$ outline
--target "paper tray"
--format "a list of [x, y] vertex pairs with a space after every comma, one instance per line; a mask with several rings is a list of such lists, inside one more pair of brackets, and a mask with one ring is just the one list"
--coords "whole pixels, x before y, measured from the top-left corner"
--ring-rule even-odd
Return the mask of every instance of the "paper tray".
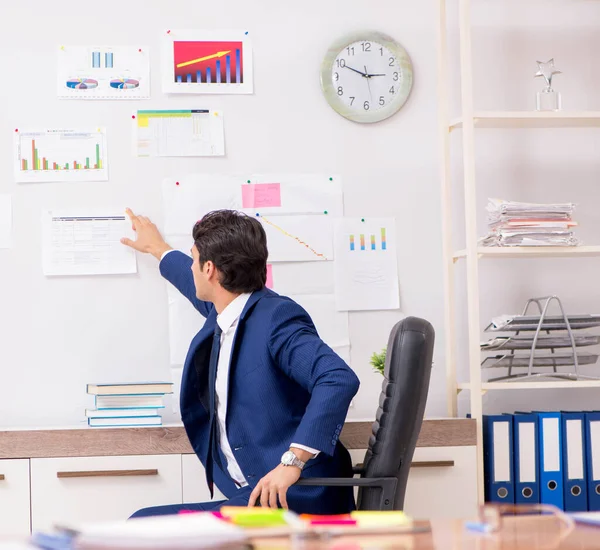
[[[482, 364], [482, 368], [515, 367], [523, 367], [528, 368], [530, 360], [530, 355], [517, 355], [507, 354], [505, 355], [496, 355], [485, 358]], [[551, 355], [541, 355], [534, 358], [533, 367], [549, 367], [570, 366], [574, 366], [573, 354], [553, 354]], [[598, 358], [598, 354], [591, 354], [583, 353], [577, 354], [578, 366], [585, 365], [595, 364]]]
[[[481, 344], [481, 351], [512, 350], [528, 350], [532, 348], [533, 344], [533, 336], [529, 337], [497, 337]], [[536, 349], [568, 348], [572, 347], [571, 338], [567, 335], [554, 336], [550, 335], [540, 335], [536, 342]], [[600, 344], [600, 335], [574, 335], [575, 346], [578, 347], [590, 346]]]
[[[537, 330], [540, 323], [541, 316], [526, 316], [516, 315], [505, 319], [499, 318], [500, 322], [492, 322], [486, 327], [485, 332], [527, 331]], [[582, 315], [571, 315], [567, 316], [570, 325], [572, 329], [592, 328], [600, 326], [600, 315], [584, 314]], [[541, 326], [541, 330], [568, 330], [563, 316], [553, 316], [546, 316]]]

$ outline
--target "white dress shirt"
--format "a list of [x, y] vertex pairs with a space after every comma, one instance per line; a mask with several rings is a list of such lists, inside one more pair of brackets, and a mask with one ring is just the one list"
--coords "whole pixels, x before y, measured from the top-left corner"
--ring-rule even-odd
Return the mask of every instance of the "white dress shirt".
[[[236, 297], [217, 317], [217, 322], [222, 331], [220, 342], [220, 347], [215, 386], [215, 396], [220, 438], [220, 447], [227, 461], [227, 469], [232, 479], [242, 487], [248, 484], [235, 458], [226, 434], [226, 420], [230, 362], [233, 343], [239, 320], [245, 306], [252, 293], [244, 293]], [[293, 442], [290, 447], [301, 449], [317, 456], [320, 451]], [[171, 251], [170, 249], [162, 255], [161, 260]]]

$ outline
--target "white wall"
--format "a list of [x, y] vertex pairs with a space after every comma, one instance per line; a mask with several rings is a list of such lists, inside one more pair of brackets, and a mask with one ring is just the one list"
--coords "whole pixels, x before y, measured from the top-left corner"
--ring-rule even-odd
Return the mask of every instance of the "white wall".
[[[427, 412], [431, 417], [445, 414], [444, 394], [441, 255], [436, 98], [435, 2], [383, 0], [371, 4], [360, 0], [285, 2], [278, 0], [214, 2], [195, 0], [104, 0], [100, 2], [23, 0], [0, 4], [0, 72], [7, 80], [0, 90], [0, 193], [14, 194], [14, 249], [0, 251], [0, 426], [72, 425], [82, 421], [84, 408], [92, 404], [84, 389], [87, 382], [169, 378], [166, 291], [153, 258], [140, 257], [138, 276], [45, 279], [41, 272], [39, 211], [43, 208], [124, 205], [161, 222], [160, 186], [162, 177], [193, 172], [329, 172], [342, 174], [345, 186], [345, 212], [351, 216], [393, 216], [397, 217], [401, 311], [350, 314], [352, 350], [351, 363], [363, 383], [349, 418], [374, 418], [381, 379], [367, 365], [371, 353], [384, 347], [391, 326], [404, 315], [418, 315], [431, 321], [437, 330], [436, 363]], [[135, 104], [169, 107], [207, 107], [224, 109], [227, 157], [211, 159], [133, 159], [130, 151], [131, 103], [58, 101], [55, 97], [55, 50], [60, 43], [82, 45], [93, 43], [149, 45], [152, 57], [152, 101]], [[364, 28], [387, 32], [405, 45], [415, 66], [415, 87], [406, 108], [390, 120], [373, 126], [352, 124], [334, 113], [322, 98], [319, 85], [319, 64], [328, 44], [343, 33]], [[255, 64], [255, 94], [251, 96], [165, 97], [160, 93], [158, 32], [166, 28], [247, 28], [252, 34]], [[108, 130], [110, 181], [103, 183], [15, 185], [12, 173], [12, 132], [17, 127], [62, 127], [103, 124]]]
[[[600, 4], [588, 1], [504, 0], [477, 0], [473, 2], [474, 102], [476, 110], [535, 110], [535, 93], [544, 87], [543, 79], [533, 77], [537, 69], [536, 60], [547, 61], [554, 56], [556, 68], [564, 72], [554, 77], [554, 88], [562, 93], [563, 111], [600, 110], [600, 58]], [[600, 244], [600, 195], [598, 174], [600, 166], [600, 131], [596, 129], [475, 130], [478, 226], [480, 236], [486, 231], [485, 207], [489, 196], [511, 200], [539, 202], [576, 202], [575, 217], [580, 224], [575, 232], [587, 246]], [[513, 260], [491, 259], [480, 262], [481, 318], [482, 331], [493, 316], [505, 313], [520, 313], [529, 297], [558, 294], [569, 313], [596, 313], [600, 311], [600, 263], [597, 258], [585, 259], [527, 259]], [[492, 413], [519, 410], [598, 409], [598, 390], [544, 390], [531, 391], [489, 392], [484, 398], [484, 411]], [[459, 380], [468, 380], [468, 359], [466, 355], [466, 302], [464, 261], [457, 270], [459, 357]], [[462, 216], [462, 146], [460, 132], [455, 132], [452, 139], [456, 226], [463, 233]], [[456, 31], [456, 0], [451, 0], [453, 23], [451, 42], [453, 57], [451, 74], [456, 77], [458, 69], [458, 47]], [[453, 78], [453, 114], [458, 114], [459, 79]], [[468, 411], [468, 393], [464, 391], [459, 400], [461, 414]], [[600, 365], [581, 369], [584, 373], [600, 376]], [[484, 378], [506, 372], [499, 370], [483, 372]], [[492, 335], [482, 332], [481, 339], [486, 341]], [[465, 245], [463, 238], [457, 240], [457, 246]], [[598, 352], [594, 347], [583, 350]]]

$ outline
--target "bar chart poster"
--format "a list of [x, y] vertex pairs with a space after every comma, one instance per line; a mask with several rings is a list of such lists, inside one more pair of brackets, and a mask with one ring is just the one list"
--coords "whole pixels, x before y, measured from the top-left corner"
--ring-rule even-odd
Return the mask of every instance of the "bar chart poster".
[[252, 50], [248, 34], [244, 31], [211, 31], [169, 30], [164, 32], [163, 39], [162, 65], [163, 93], [211, 94], [253, 94]]
[[14, 134], [14, 168], [16, 181], [21, 183], [82, 181], [108, 181], [108, 175], [106, 144], [106, 135], [103, 127], [94, 129], [54, 129], [32, 130], [16, 130]]
[[374, 310], [397, 309], [399, 305], [398, 271], [395, 236], [396, 230], [394, 218], [337, 218], [334, 234], [335, 258], [334, 264], [336, 307], [340, 311]]
[[59, 46], [58, 51], [57, 80], [57, 96], [62, 99], [83, 99], [92, 100], [113, 99], [117, 100], [146, 99], [150, 97], [150, 67], [147, 47], [74, 46]]

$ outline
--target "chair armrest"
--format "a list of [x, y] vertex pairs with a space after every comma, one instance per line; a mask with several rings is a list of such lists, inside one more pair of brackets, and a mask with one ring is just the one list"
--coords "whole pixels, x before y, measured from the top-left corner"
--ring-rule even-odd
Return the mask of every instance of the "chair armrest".
[[393, 510], [398, 479], [394, 477], [387, 477], [385, 478], [308, 478], [298, 480], [295, 485], [300, 486], [320, 486], [343, 487], [365, 487], [380, 488], [381, 492], [378, 510]]
[[397, 483], [397, 478], [307, 478], [298, 480], [294, 485], [307, 486], [325, 486], [348, 487], [382, 487], [391, 483]]

